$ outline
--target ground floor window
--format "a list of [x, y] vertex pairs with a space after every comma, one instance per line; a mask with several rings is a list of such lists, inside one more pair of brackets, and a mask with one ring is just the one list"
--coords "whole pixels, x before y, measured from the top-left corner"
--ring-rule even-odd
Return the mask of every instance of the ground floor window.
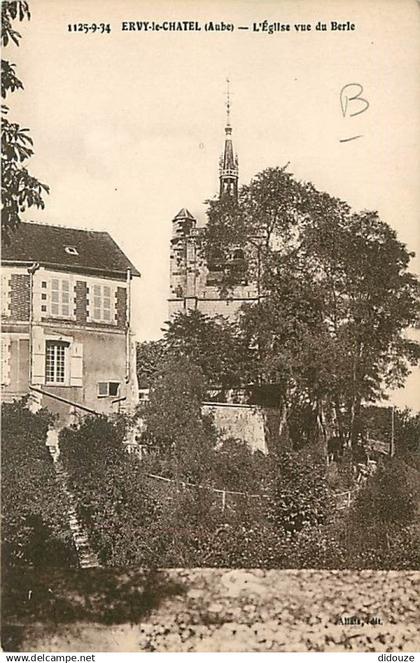
[[118, 382], [99, 382], [97, 392], [98, 397], [108, 397], [106, 396], [118, 397], [119, 393], [120, 383]]
[[51, 341], [46, 341], [46, 366], [45, 371], [47, 383], [63, 384], [66, 382], [67, 366], [67, 355], [69, 344], [65, 342]]

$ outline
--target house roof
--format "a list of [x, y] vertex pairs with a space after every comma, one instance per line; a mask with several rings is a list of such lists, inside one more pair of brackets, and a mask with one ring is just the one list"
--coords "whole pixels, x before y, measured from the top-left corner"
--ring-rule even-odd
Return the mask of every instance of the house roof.
[[57, 267], [77, 272], [99, 272], [108, 274], [125, 272], [130, 268], [132, 276], [140, 276], [139, 272], [107, 232], [93, 231], [81, 229], [27, 222], [21, 222], [7, 244], [4, 242], [2, 248], [2, 262], [36, 262], [44, 266]]

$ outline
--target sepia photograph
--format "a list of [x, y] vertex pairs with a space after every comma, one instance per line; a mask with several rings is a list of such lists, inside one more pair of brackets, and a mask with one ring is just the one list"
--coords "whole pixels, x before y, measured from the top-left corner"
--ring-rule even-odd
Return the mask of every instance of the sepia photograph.
[[96, 653], [196, 652], [359, 653], [392, 655], [419, 651], [420, 509], [420, 3], [408, 0], [1, 0], [2, 85], [1, 354], [1, 641], [2, 652], [85, 652], [74, 661], [97, 661]]

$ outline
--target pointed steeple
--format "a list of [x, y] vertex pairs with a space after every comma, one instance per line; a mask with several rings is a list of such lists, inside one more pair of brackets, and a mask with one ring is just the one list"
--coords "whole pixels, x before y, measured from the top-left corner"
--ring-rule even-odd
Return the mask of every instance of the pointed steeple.
[[232, 128], [230, 122], [230, 82], [227, 78], [226, 105], [226, 116], [225, 137], [224, 150], [220, 160], [219, 181], [220, 179], [220, 198], [226, 195], [231, 195], [237, 198], [238, 194], [238, 178], [239, 174], [238, 167], [238, 160], [233, 150], [232, 136]]

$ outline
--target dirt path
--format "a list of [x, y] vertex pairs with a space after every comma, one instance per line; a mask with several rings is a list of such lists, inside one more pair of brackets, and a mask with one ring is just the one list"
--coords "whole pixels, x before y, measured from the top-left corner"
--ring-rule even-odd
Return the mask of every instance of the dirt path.
[[[46, 629], [45, 625], [33, 625], [25, 634], [23, 651], [194, 651], [417, 651], [420, 644], [418, 632], [419, 616], [418, 592], [420, 574], [415, 572], [332, 571], [293, 570], [289, 571], [196, 569], [167, 571], [170, 577], [181, 581], [186, 587], [186, 594], [168, 599], [142, 624], [109, 626], [82, 623]], [[360, 623], [342, 623], [353, 617]]]

